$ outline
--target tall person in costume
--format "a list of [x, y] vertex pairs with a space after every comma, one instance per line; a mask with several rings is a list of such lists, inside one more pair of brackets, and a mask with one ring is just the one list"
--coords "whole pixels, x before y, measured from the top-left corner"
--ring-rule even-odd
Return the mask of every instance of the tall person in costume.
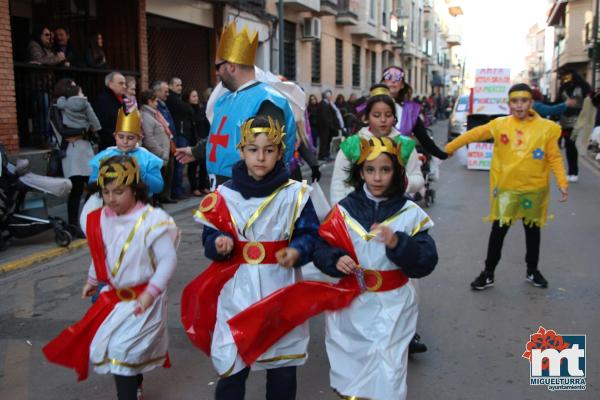
[[172, 218], [163, 211], [149, 206], [146, 188], [140, 177], [140, 171], [135, 160], [127, 156], [114, 156], [101, 163], [98, 178], [98, 183], [105, 205], [89, 214], [83, 229], [87, 235], [92, 261], [82, 293], [82, 298], [92, 295], [100, 282], [105, 284], [98, 299], [80, 321], [66, 329], [42, 349], [48, 361], [76, 370], [79, 380], [87, 379], [89, 362], [93, 365], [95, 371], [100, 374], [110, 373], [114, 376], [119, 400], [134, 400], [140, 398], [142, 374], [161, 366], [170, 367], [168, 352], [166, 286], [176, 267], [176, 245], [178, 230]]
[[247, 364], [240, 355], [229, 324], [231, 318], [280, 288], [296, 283], [302, 278], [298, 268], [310, 260], [319, 225], [317, 217], [309, 197], [311, 188], [305, 184], [291, 180], [289, 172], [282, 160], [285, 149], [285, 134], [279, 123], [272, 118], [259, 116], [245, 121], [241, 127], [241, 140], [238, 146], [242, 159], [233, 166], [231, 179], [203, 199], [195, 215], [198, 222], [204, 224], [203, 241], [206, 256], [215, 261], [184, 289], [182, 297], [182, 321], [188, 335], [194, 344], [211, 357], [214, 366], [220, 377], [215, 394], [217, 400], [244, 399], [245, 383], [250, 370], [267, 370], [267, 399], [294, 399], [296, 391], [296, 367], [303, 364], [307, 359], [308, 325], [299, 325], [262, 352], [256, 360]]
[[436, 145], [428, 134], [424, 124], [419, 115], [422, 106], [418, 102], [411, 101], [412, 89], [406, 80], [404, 71], [401, 67], [389, 66], [384, 70], [381, 82], [390, 88], [391, 96], [395, 99], [397, 120], [395, 127], [402, 135], [416, 138], [426, 152], [442, 160], [446, 159], [448, 155]]
[[555, 176], [561, 196], [559, 202], [568, 200], [568, 183], [558, 143], [561, 133], [560, 125], [540, 117], [533, 109], [532, 89], [526, 84], [521, 83], [511, 86], [508, 95], [511, 115], [495, 119], [487, 124], [473, 128], [446, 145], [446, 151], [451, 154], [461, 147], [469, 143], [493, 139], [494, 145], [490, 175], [490, 196], [491, 210], [487, 218], [492, 224], [484, 270], [471, 284], [473, 290], [483, 290], [494, 285], [494, 272], [500, 260], [505, 235], [514, 221], [522, 220], [525, 231], [526, 247], [526, 280], [536, 287], [545, 288], [549, 285], [538, 269], [541, 235], [541, 228], [545, 225], [550, 194], [550, 171]]
[[233, 165], [241, 159], [237, 147], [241, 139], [240, 129], [243, 122], [254, 116], [269, 116], [278, 122], [286, 131], [285, 145], [286, 149], [283, 159], [286, 163], [291, 159], [295, 148], [296, 128], [293, 111], [286, 97], [267, 83], [257, 81], [254, 66], [258, 44], [258, 32], [249, 33], [246, 27], [238, 33], [235, 21], [225, 27], [221, 36], [215, 59], [216, 72], [225, 90], [215, 90], [210, 99], [216, 98], [213, 110], [207, 109], [207, 116], [212, 125], [206, 142], [201, 141], [194, 147], [184, 147], [176, 150], [176, 157], [181, 162], [190, 162], [194, 160], [205, 160], [209, 176], [213, 188], [231, 178]]
[[401, 149], [391, 138], [361, 139], [359, 159], [352, 165], [348, 178], [355, 188], [354, 192], [336, 204], [319, 229], [321, 239], [316, 246], [313, 259], [316, 266], [325, 273], [339, 280], [335, 283], [303, 281], [279, 290], [235, 316], [229, 322], [241, 355], [246, 362], [253, 362], [262, 351], [288, 332], [320, 312], [329, 311], [326, 315], [326, 348], [331, 368], [330, 377], [331, 386], [342, 398], [383, 400], [407, 398], [406, 380], [408, 348], [415, 332], [418, 313], [413, 278], [420, 278], [432, 273], [438, 259], [435, 243], [427, 231], [434, 225], [426, 213], [416, 204], [405, 197], [406, 180], [401, 160]]

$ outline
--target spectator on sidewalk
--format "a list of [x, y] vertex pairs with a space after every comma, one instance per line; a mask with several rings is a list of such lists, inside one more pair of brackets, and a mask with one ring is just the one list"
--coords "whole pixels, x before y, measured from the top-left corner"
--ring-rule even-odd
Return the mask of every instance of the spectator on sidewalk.
[[[182, 90], [182, 82], [180, 78], [174, 77], [169, 81], [168, 90], [168, 95], [165, 102], [173, 119], [175, 129], [173, 132], [176, 147], [186, 147], [190, 145], [189, 141], [183, 133], [183, 129], [184, 121], [192, 119], [192, 111], [190, 106], [184, 103], [181, 96]], [[172, 186], [172, 194], [173, 198], [180, 200], [186, 197], [184, 193], [183, 182], [184, 165], [174, 160], [174, 170]]]
[[307, 110], [309, 123], [314, 145], [318, 148], [319, 130], [320, 132], [319, 119], [319, 103], [317, 97], [313, 94], [311, 94], [308, 99]]
[[321, 160], [326, 160], [328, 161], [332, 159], [330, 155], [330, 147], [331, 139], [336, 136], [341, 126], [335, 110], [332, 105], [331, 98], [332, 94], [331, 90], [327, 90], [322, 93], [322, 99], [319, 105], [319, 147], [318, 158]]
[[124, 98], [126, 91], [126, 83], [125, 78], [121, 73], [113, 71], [105, 76], [105, 89], [97, 96], [92, 105], [95, 112], [100, 122], [102, 129], [98, 132], [99, 140], [99, 150], [103, 150], [111, 146], [115, 146], [115, 140], [113, 134], [115, 131], [115, 126], [119, 109], [123, 106]]
[[[187, 89], [183, 91], [182, 98], [185, 104], [189, 106], [191, 111], [190, 118], [184, 121], [183, 128], [183, 134], [190, 146], [195, 146], [201, 141], [205, 142], [210, 130], [210, 124], [206, 116], [205, 108], [205, 104], [201, 104], [197, 90], [193, 89]], [[201, 196], [209, 192], [210, 185], [205, 163], [201, 161], [195, 161], [187, 164], [188, 177], [191, 193], [195, 196]]]
[[79, 227], [79, 211], [81, 198], [92, 170], [88, 164], [94, 156], [93, 148], [87, 137], [88, 130], [95, 132], [100, 130], [101, 126], [99, 121], [86, 97], [84, 97], [81, 89], [73, 80], [66, 78], [58, 81], [53, 92], [56, 100], [56, 107], [61, 111], [63, 131], [58, 133], [63, 137], [65, 157], [61, 160], [64, 177], [69, 179], [72, 184], [67, 203], [69, 229], [74, 237], [85, 237]]
[[[175, 123], [165, 102], [167, 99], [169, 92], [168, 84], [164, 81], [157, 81], [152, 84], [152, 88], [157, 98], [157, 107], [159, 114], [155, 117], [162, 118], [161, 122], [165, 128], [173, 146], [175, 149], [174, 142], [176, 129], [175, 128]], [[175, 160], [171, 151], [164, 173], [165, 186], [160, 199], [161, 203], [168, 204], [176, 203], [177, 201], [172, 198], [173, 167]]]
[[99, 33], [95, 33], [90, 36], [89, 45], [86, 51], [86, 63], [88, 67], [102, 69], [107, 69], [108, 66], [105, 53], [103, 47], [103, 36]]
[[572, 133], [583, 106], [583, 102], [586, 97], [590, 95], [591, 91], [590, 85], [577, 73], [573, 70], [565, 69], [560, 74], [561, 85], [559, 89], [558, 100], [565, 101], [568, 99], [573, 99], [577, 101], [575, 107], [569, 108], [561, 115], [560, 121], [560, 125], [562, 129], [562, 136], [565, 142], [566, 155], [568, 168], [568, 181], [574, 183], [578, 181], [578, 153], [574, 138], [572, 137]]
[[78, 52], [75, 49], [70, 42], [70, 32], [68, 28], [60, 26], [54, 29], [54, 44], [53, 49], [55, 54], [63, 53], [65, 57], [62, 65], [66, 67], [75, 66], [79, 66], [80, 61]]
[[129, 112], [134, 108], [139, 108], [137, 103], [136, 92], [137, 84], [135, 76], [127, 75], [129, 76], [125, 76], [126, 84], [126, 91], [124, 101], [126, 105], [126, 111]]

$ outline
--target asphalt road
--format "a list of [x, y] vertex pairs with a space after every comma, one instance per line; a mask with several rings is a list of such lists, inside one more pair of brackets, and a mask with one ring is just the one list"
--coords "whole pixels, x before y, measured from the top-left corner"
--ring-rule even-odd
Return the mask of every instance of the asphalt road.
[[[569, 203], [558, 204], [556, 190], [550, 207], [556, 218], [543, 230], [540, 268], [551, 285], [547, 290], [534, 288], [525, 282], [524, 245], [523, 229], [517, 224], [506, 237], [504, 256], [496, 271], [496, 286], [483, 292], [472, 292], [468, 285], [482, 269], [490, 226], [481, 219], [487, 212], [488, 173], [480, 171], [467, 171], [456, 157], [442, 164], [440, 181], [433, 184], [437, 192], [436, 203], [428, 210], [436, 225], [430, 232], [437, 242], [440, 261], [435, 272], [421, 281], [419, 331], [430, 350], [409, 360], [409, 399], [600, 399], [600, 355], [595, 349], [600, 328], [600, 282], [598, 241], [600, 228], [600, 173], [583, 165], [579, 182], [571, 187]], [[46, 263], [0, 277], [0, 399], [90, 400], [115, 398], [112, 378], [91, 373], [88, 380], [77, 384], [74, 372], [46, 362], [40, 348], [61, 330], [81, 317], [90, 303], [78, 298], [90, 260], [85, 248]], [[208, 359], [191, 345], [184, 333], [179, 320], [179, 297], [184, 286], [209, 264], [202, 254], [200, 226], [193, 222], [189, 208], [173, 215], [183, 234], [177, 271], [169, 286], [169, 316], [171, 369], [159, 369], [147, 374], [144, 384], [146, 399], [211, 399], [217, 378]], [[529, 362], [521, 357], [526, 343], [539, 326], [555, 330], [560, 334], [586, 334], [589, 347], [586, 357], [587, 390], [583, 392], [551, 392], [542, 386], [529, 386]], [[298, 370], [298, 400], [336, 399], [328, 384], [328, 363], [323, 344], [323, 318], [316, 318], [312, 322], [308, 364]], [[246, 399], [264, 399], [264, 373], [253, 373], [248, 382]], [[439, 143], [444, 141], [446, 125], [444, 120], [433, 128]], [[324, 167], [323, 188], [328, 187], [332, 168]]]

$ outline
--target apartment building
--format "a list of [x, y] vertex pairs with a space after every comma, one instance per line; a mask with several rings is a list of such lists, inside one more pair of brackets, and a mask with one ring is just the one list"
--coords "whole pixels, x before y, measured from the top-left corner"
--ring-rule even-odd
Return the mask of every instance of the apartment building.
[[[70, 77], [80, 84], [89, 98], [94, 98], [103, 85], [104, 76], [109, 70], [84, 66], [38, 65], [29, 63], [25, 54], [34, 26], [45, 25], [49, 27], [66, 26], [71, 30], [71, 43], [83, 53], [92, 32], [101, 32], [104, 38], [107, 62], [110, 68], [138, 78], [138, 91], [147, 87], [153, 80], [181, 76], [185, 86], [202, 90], [215, 84], [214, 55], [221, 28], [231, 20], [258, 32], [259, 42], [256, 65], [299, 83], [307, 93], [320, 95], [326, 89], [349, 96], [367, 94], [370, 86], [381, 79], [383, 69], [391, 64], [405, 68], [407, 81], [413, 86], [415, 96], [429, 95], [434, 91], [452, 94], [458, 84], [461, 58], [455, 50], [460, 47], [460, 9], [455, 0], [283, 0], [283, 37], [279, 37], [279, 0], [226, 1], [222, 0], [134, 0], [115, 2], [45, 0], [0, 0], [0, 53], [3, 61], [0, 65], [0, 140], [12, 153], [44, 146], [48, 127], [45, 117], [53, 86], [61, 77]], [[280, 48], [283, 48], [283, 61], [280, 66]]]

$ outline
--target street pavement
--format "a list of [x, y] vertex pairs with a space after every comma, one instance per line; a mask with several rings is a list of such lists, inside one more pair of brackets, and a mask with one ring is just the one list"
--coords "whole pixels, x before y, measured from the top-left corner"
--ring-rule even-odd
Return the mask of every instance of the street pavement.
[[[568, 204], [557, 203], [558, 192], [554, 188], [550, 211], [556, 216], [542, 232], [541, 270], [549, 282], [549, 289], [534, 288], [525, 282], [524, 236], [522, 227], [517, 223], [506, 237], [503, 258], [497, 270], [495, 287], [482, 292], [472, 292], [468, 285], [482, 269], [490, 226], [481, 220], [488, 212], [488, 172], [467, 170], [455, 156], [441, 165], [440, 181], [432, 184], [437, 192], [436, 203], [427, 209], [436, 225], [430, 232], [437, 244], [440, 260], [436, 270], [420, 282], [420, 314], [418, 330], [430, 351], [410, 358], [408, 378], [409, 399], [600, 399], [600, 355], [595, 349], [600, 328], [600, 278], [598, 258], [600, 173], [583, 163], [579, 183], [572, 185]], [[60, 331], [80, 318], [89, 306], [89, 301], [79, 298], [90, 260], [87, 249], [82, 248], [45, 263], [0, 276], [0, 399], [94, 400], [116, 398], [112, 378], [91, 373], [89, 379], [78, 384], [73, 371], [47, 363], [40, 348]], [[144, 384], [146, 399], [212, 399], [217, 378], [207, 357], [191, 345], [184, 333], [179, 318], [180, 295], [184, 286], [208, 265], [201, 244], [201, 227], [192, 220], [192, 200], [189, 205], [172, 215], [183, 232], [177, 270], [169, 285], [169, 321], [171, 369], [159, 369], [146, 374]], [[583, 392], [551, 392], [542, 386], [529, 386], [529, 362], [521, 357], [526, 343], [539, 326], [564, 334], [586, 334], [589, 347], [586, 360], [587, 390]], [[308, 363], [298, 370], [298, 400], [337, 399], [329, 387], [327, 359], [323, 344], [324, 326], [322, 316], [311, 320], [311, 338]], [[253, 373], [248, 381], [246, 399], [264, 399], [265, 373]], [[433, 127], [439, 145], [445, 142], [447, 124], [444, 120]], [[323, 168], [323, 185], [327, 194], [332, 169], [331, 163]]]

